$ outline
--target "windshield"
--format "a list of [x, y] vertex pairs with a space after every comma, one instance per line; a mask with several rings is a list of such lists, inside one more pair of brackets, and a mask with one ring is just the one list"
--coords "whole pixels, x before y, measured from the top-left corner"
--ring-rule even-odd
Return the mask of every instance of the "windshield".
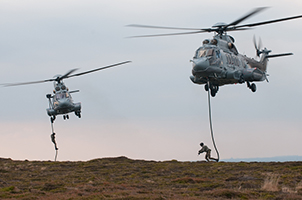
[[201, 49], [203, 48], [197, 50], [194, 58], [198, 58], [203, 57], [213, 56], [214, 49]]
[[69, 97], [68, 93], [59, 93], [55, 95], [55, 99], [57, 100], [64, 99]]

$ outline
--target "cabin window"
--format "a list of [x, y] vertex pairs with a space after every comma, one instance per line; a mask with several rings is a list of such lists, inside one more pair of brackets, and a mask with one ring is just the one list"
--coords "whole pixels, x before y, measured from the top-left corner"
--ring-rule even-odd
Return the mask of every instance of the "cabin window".
[[207, 52], [206, 56], [213, 56], [214, 50], [212, 49], [208, 49]]
[[216, 51], [216, 57], [219, 58], [221, 57], [220, 52], [221, 51]]
[[231, 63], [230, 58], [228, 54], [226, 54], [227, 62], [229, 65]]
[[232, 57], [233, 59], [233, 64], [237, 66], [237, 62], [235, 61], [237, 61], [236, 57]]

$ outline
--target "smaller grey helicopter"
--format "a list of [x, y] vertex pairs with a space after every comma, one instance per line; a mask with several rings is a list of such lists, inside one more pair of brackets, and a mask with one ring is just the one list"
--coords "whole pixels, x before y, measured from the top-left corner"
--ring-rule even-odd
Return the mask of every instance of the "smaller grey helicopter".
[[252, 27], [300, 18], [302, 18], [302, 15], [278, 19], [241, 25], [237, 25], [241, 22], [255, 14], [267, 8], [268, 7], [261, 7], [253, 10], [242, 17], [228, 24], [224, 23], [217, 23], [210, 28], [186, 28], [170, 27], [154, 26], [133, 24], [129, 25], [130, 27], [181, 30], [191, 31], [192, 32], [187, 32], [164, 34], [133, 36], [134, 37], [146, 37], [163, 36], [182, 35], [212, 32], [216, 33], [212, 39], [205, 39], [202, 44], [202, 46], [195, 51], [195, 55], [191, 61], [193, 66], [192, 71], [192, 76], [190, 76], [191, 81], [196, 84], [205, 84], [205, 89], [206, 91], [210, 90], [211, 96], [214, 97], [218, 91], [219, 87], [227, 84], [246, 83], [248, 88], [254, 93], [256, 90], [256, 86], [254, 82], [262, 81], [266, 80], [268, 82], [267, 66], [268, 58], [292, 55], [292, 53], [286, 53], [270, 55], [268, 54], [272, 51], [265, 48], [261, 50], [261, 42], [257, 45], [254, 36], [254, 44], [257, 56], [261, 58], [259, 61], [248, 57], [239, 53], [234, 43], [235, 41], [233, 37], [226, 33], [230, 31], [238, 31], [247, 30]]
[[62, 75], [57, 75], [53, 78], [40, 81], [26, 82], [19, 83], [3, 84], [5, 86], [14, 86], [32, 84], [48, 82], [54, 82], [54, 86], [53, 95], [51, 94], [47, 94], [46, 97], [49, 101], [49, 108], [47, 109], [47, 113], [50, 117], [51, 122], [52, 124], [55, 120], [57, 115], [63, 115], [63, 119], [69, 119], [69, 113], [74, 112], [77, 117], [81, 118], [81, 103], [74, 103], [72, 97], [71, 98], [71, 93], [79, 92], [79, 90], [69, 91], [69, 90], [66, 86], [63, 81], [63, 79], [65, 79], [90, 73], [109, 68], [124, 64], [131, 62], [132, 61], [127, 61], [119, 63], [118, 63], [95, 69], [84, 72], [73, 74], [71, 74], [77, 70], [78, 69], [73, 69], [67, 72], [66, 74]]

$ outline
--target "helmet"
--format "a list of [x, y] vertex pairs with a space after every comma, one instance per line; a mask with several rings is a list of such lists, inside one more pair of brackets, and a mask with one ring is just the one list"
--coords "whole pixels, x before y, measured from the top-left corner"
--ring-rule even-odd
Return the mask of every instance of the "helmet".
[[202, 142], [201, 141], [200, 146], [203, 146], [205, 144]]

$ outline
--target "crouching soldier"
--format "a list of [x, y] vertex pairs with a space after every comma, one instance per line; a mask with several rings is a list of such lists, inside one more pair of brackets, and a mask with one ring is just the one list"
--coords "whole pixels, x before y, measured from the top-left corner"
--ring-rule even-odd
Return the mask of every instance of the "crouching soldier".
[[206, 152], [205, 159], [209, 162], [211, 160], [216, 160], [214, 161], [218, 162], [218, 159], [212, 158], [211, 155], [211, 149], [210, 149], [205, 145], [203, 144], [205, 143], [200, 143], [200, 145], [202, 148], [198, 151], [198, 155], [199, 155], [204, 152]]

